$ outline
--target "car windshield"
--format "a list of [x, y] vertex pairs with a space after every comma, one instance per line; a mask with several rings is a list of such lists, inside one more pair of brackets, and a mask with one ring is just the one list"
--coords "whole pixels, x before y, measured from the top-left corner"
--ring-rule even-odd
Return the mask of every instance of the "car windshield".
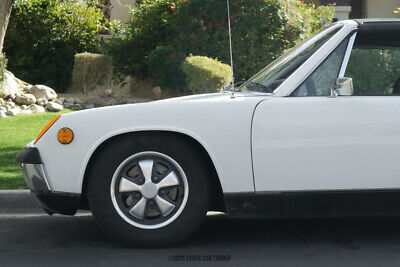
[[241, 91], [253, 91], [271, 93], [297, 69], [313, 54], [335, 34], [343, 27], [339, 24], [332, 24], [325, 29], [313, 35], [313, 36], [289, 50], [282, 56], [273, 62], [250, 79], [238, 88]]

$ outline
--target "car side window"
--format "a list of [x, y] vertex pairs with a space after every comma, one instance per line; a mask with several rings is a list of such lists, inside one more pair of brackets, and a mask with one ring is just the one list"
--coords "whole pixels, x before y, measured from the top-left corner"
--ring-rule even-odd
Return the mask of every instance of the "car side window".
[[346, 71], [345, 76], [353, 79], [354, 95], [362, 96], [385, 95], [400, 95], [400, 49], [392, 47], [385, 48], [383, 47], [375, 48], [371, 47], [355, 47], [352, 51]]
[[343, 61], [348, 43], [348, 39], [346, 39], [327, 57], [323, 63], [319, 65], [317, 69], [293, 92], [291, 96], [326, 96], [330, 95], [331, 89], [335, 86]]

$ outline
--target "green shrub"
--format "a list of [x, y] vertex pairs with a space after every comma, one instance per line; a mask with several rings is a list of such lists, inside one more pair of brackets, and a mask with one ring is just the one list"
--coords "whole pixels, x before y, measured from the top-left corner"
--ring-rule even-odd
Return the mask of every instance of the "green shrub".
[[231, 74], [232, 74], [230, 66], [226, 64], [224, 64], [217, 60], [202, 56], [188, 56], [183, 63], [183, 70], [187, 78], [187, 90], [191, 93], [206, 93], [217, 92], [222, 86], [227, 85], [231, 82]]
[[75, 54], [74, 61], [74, 66], [72, 78], [72, 89], [80, 91], [85, 94], [94, 89], [96, 85], [102, 85], [109, 81], [110, 75], [112, 70], [110, 57], [105, 55], [100, 54], [86, 53]]
[[[149, 0], [143, 2], [136, 7], [132, 19], [127, 26], [128, 28], [126, 36], [115, 40], [110, 43], [109, 52], [113, 57], [113, 65], [116, 72], [125, 75], [130, 75], [140, 78], [145, 78], [150, 76], [146, 58], [158, 46], [172, 47], [178, 52], [186, 56], [190, 53], [219, 59], [225, 63], [229, 63], [229, 47], [226, 2], [218, 0], [174, 0]], [[275, 59], [285, 50], [293, 46], [313, 32], [321, 27], [324, 21], [330, 21], [333, 14], [333, 7], [323, 7], [317, 8], [312, 5], [303, 4], [297, 0], [231, 0], [233, 54], [235, 65], [235, 76], [238, 81], [248, 78]]]
[[174, 14], [170, 8], [174, 1], [159, 0], [154, 1], [144, 1], [135, 8], [133, 16], [131, 20], [126, 26], [126, 31], [124, 35], [114, 37], [107, 46], [107, 52], [112, 58], [116, 77], [120, 75], [128, 75], [141, 79], [149, 78], [148, 72], [147, 57], [156, 47], [165, 45], [164, 41], [170, 36], [172, 37], [170, 22]]
[[10, 20], [5, 41], [4, 50], [6, 51], [9, 62], [9, 70], [13, 72], [20, 78], [34, 84], [41, 83], [54, 87], [57, 91], [63, 91], [68, 88], [70, 84], [74, 58], [74, 54], [86, 51], [95, 52], [100, 42], [98, 34], [98, 30], [102, 29], [102, 22], [103, 16], [100, 10], [90, 1], [58, 0], [16, 0]]
[[4, 77], [4, 75], [6, 70], [7, 64], [7, 59], [5, 55], [3, 54], [4, 55], [0, 55], [0, 89], [2, 88], [5, 75]]
[[373, 95], [385, 93], [386, 94], [391, 94], [395, 82], [400, 76], [400, 52], [395, 49], [391, 50], [387, 49], [358, 49], [356, 48], [352, 50], [351, 56], [344, 76], [353, 78], [354, 90], [355, 95]]
[[183, 89], [185, 81], [185, 76], [181, 68], [183, 57], [178, 54], [174, 49], [167, 47], [158, 47], [151, 52], [148, 57], [148, 67], [150, 75], [159, 86], [164, 87], [175, 89]]

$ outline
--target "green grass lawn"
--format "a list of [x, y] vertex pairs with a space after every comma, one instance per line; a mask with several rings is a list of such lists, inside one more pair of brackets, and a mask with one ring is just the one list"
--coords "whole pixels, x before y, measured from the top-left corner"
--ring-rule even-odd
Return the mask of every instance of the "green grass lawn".
[[[15, 161], [15, 157], [26, 144], [35, 139], [43, 127], [53, 118], [59, 115], [60, 113], [54, 113], [50, 112], [48, 113], [18, 115], [14, 117], [0, 118], [0, 189], [20, 189], [27, 188], [18, 164]], [[71, 111], [66, 110], [61, 112], [62, 113], [66, 113]]]

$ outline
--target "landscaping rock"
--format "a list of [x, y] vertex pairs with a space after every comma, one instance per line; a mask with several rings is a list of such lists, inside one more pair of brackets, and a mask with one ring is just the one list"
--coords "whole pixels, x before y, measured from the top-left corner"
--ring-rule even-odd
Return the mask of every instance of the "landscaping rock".
[[6, 113], [4, 111], [0, 111], [0, 118], [4, 118], [7, 117]]
[[48, 100], [44, 98], [40, 98], [36, 100], [36, 104], [41, 106], [46, 107], [48, 103]]
[[8, 106], [11, 108], [15, 108], [16, 106], [16, 104], [15, 103], [11, 101], [7, 101], [6, 104]]
[[65, 99], [64, 103], [69, 103], [74, 104], [75, 103], [75, 99], [73, 98], [69, 98]]
[[104, 94], [105, 92], [105, 96], [110, 97], [111, 96], [113, 91], [111, 90], [113, 89], [109, 89], [105, 90]]
[[28, 85], [23, 86], [23, 90], [25, 90], [25, 91], [30, 93], [33, 86], [30, 84], [26, 84]]
[[127, 104], [128, 103], [128, 99], [124, 98], [126, 97], [121, 97], [118, 102], [120, 104]]
[[36, 104], [33, 104], [31, 105], [27, 108], [33, 112], [42, 113], [46, 111], [45, 108]]
[[0, 88], [0, 96], [2, 96], [4, 98], [8, 98], [15, 99], [16, 95], [21, 93], [22, 89], [13, 74], [9, 72], [5, 72], [4, 75], [4, 79], [2, 88]]
[[36, 103], [36, 99], [34, 95], [30, 94], [22, 94], [17, 96], [16, 95], [15, 102], [18, 102], [16, 103], [20, 104], [28, 105]]
[[32, 87], [30, 91], [36, 98], [44, 98], [48, 100], [55, 100], [57, 97], [57, 95], [55, 91], [51, 88], [47, 86], [43, 85], [36, 85]]
[[0, 106], [5, 104], [5, 103], [4, 99], [0, 98]]
[[48, 101], [47, 108], [48, 110], [57, 112], [63, 110], [63, 106], [55, 102], [51, 101], [49, 103]]
[[67, 108], [73, 108], [74, 106], [74, 104], [72, 103], [64, 102], [64, 107]]
[[74, 104], [74, 108], [80, 110], [78, 109], [82, 109], [82, 104]]
[[23, 110], [27, 110], [28, 108], [28, 106], [26, 105], [22, 105], [21, 108]]
[[65, 102], [66, 98], [58, 98], [57, 102], [61, 104], [63, 104]]
[[87, 104], [89, 105], [85, 105], [84, 108], [85, 109], [91, 109], [95, 107], [93, 104]]
[[6, 113], [7, 109], [6, 107], [2, 106], [0, 106], [0, 112], [2, 112]]
[[7, 111], [6, 113], [7, 114], [5, 115], [14, 116], [20, 113], [21, 111], [19, 107], [14, 107], [16, 108], [13, 108]]
[[82, 101], [79, 99], [75, 98], [74, 101], [75, 99], [74, 104], [82, 104]]

